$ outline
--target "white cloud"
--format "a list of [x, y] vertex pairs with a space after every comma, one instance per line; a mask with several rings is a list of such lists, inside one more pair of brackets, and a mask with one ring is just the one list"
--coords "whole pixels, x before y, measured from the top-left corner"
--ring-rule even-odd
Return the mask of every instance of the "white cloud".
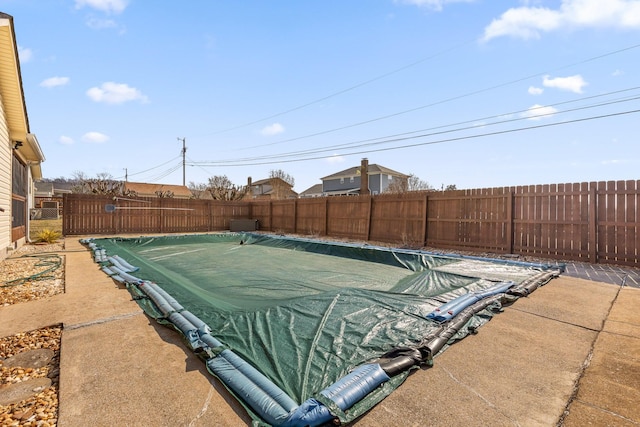
[[286, 129], [279, 123], [274, 123], [270, 125], [263, 128], [260, 133], [263, 135], [267, 136], [271, 136], [283, 133]]
[[474, 0], [394, 0], [398, 3], [401, 3], [419, 6], [420, 7], [425, 7], [433, 10], [440, 11], [443, 9], [444, 5], [451, 3], [462, 3], [460, 2], [469, 3], [476, 1]]
[[66, 145], [70, 145], [74, 144], [74, 140], [71, 138], [63, 135], [61, 136], [60, 136], [58, 140], [60, 144]]
[[597, 27], [602, 28], [640, 29], [640, 2], [636, 0], [562, 0], [559, 9], [552, 9], [544, 7], [530, 7], [526, 6], [509, 9], [498, 18], [493, 20], [484, 30], [483, 41], [502, 36], [508, 36], [525, 39], [539, 38], [541, 33], [564, 29]]
[[544, 89], [532, 86], [531, 85], [528, 89], [528, 93], [532, 95], [540, 95], [543, 93]]
[[82, 138], [83, 141], [89, 143], [95, 143], [99, 144], [107, 142], [110, 138], [106, 135], [98, 132], [88, 132], [83, 135]]
[[543, 106], [538, 104], [534, 104], [536, 105], [531, 106], [527, 111], [521, 114], [521, 117], [527, 118], [529, 120], [538, 120], [550, 117], [555, 114], [558, 110], [553, 107], [549, 106]]
[[548, 75], [543, 77], [543, 86], [547, 87], [556, 88], [561, 90], [568, 91], [576, 93], [583, 93], [583, 87], [589, 84], [583, 79], [581, 75], [577, 75], [565, 77], [561, 77], [551, 78], [550, 79]]
[[493, 38], [507, 35], [524, 39], [539, 38], [539, 30], [550, 31], [558, 27], [560, 19], [557, 12], [542, 8], [534, 8], [522, 7], [520, 8], [512, 8], [503, 13], [499, 19], [494, 19], [485, 29], [482, 40], [487, 41]]
[[103, 19], [91, 18], [86, 21], [86, 25], [92, 29], [97, 30], [107, 29], [112, 28], [117, 28], [118, 24], [114, 21], [110, 19]]
[[139, 101], [144, 103], [148, 102], [148, 98], [137, 89], [130, 87], [126, 84], [110, 82], [105, 82], [99, 87], [90, 88], [86, 93], [89, 98], [96, 102], [104, 102], [108, 104], [119, 104], [130, 101]]
[[63, 86], [67, 84], [68, 84], [70, 79], [67, 77], [61, 77], [55, 76], [57, 77], [51, 77], [46, 79], [40, 83], [40, 86], [48, 88], [50, 88], [58, 86]]
[[31, 49], [22, 47], [18, 44], [18, 54], [20, 62], [23, 63], [29, 62], [33, 57], [33, 53]]
[[329, 157], [326, 158], [326, 161], [331, 164], [337, 163], [341, 163], [345, 161], [346, 160], [345, 157], [335, 154], [333, 156]]
[[616, 70], [612, 73], [613, 78], [614, 77], [617, 77], [625, 74], [624, 71], [618, 69]]
[[78, 10], [86, 6], [106, 13], [111, 13], [118, 14], [124, 11], [127, 6], [128, 2], [127, 0], [76, 0], [75, 5]]

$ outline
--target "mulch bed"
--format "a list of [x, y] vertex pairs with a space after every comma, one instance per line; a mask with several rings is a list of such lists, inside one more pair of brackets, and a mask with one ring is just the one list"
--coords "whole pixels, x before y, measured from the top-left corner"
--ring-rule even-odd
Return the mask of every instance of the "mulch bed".
[[[57, 425], [58, 412], [59, 362], [62, 325], [52, 325], [32, 331], [21, 332], [11, 336], [0, 338], [0, 400], [6, 404], [0, 404], [0, 425], [8, 426], [52, 427]], [[7, 306], [47, 298], [64, 292], [64, 247], [64, 243], [32, 244], [21, 247], [4, 260], [0, 261], [0, 310]], [[21, 401], [10, 403], [12, 397], [17, 395]], [[24, 398], [17, 391], [26, 392]], [[42, 359], [42, 354], [47, 354], [46, 358]]]

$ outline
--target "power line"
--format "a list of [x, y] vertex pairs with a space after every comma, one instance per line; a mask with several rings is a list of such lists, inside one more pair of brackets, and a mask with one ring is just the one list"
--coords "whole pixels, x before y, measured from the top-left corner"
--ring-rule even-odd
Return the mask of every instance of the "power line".
[[178, 170], [182, 167], [182, 162], [179, 162], [173, 166], [169, 169], [162, 172], [156, 176], [149, 179], [148, 181], [151, 182], [156, 182], [170, 175], [174, 172]]
[[129, 176], [138, 175], [157, 169], [163, 166], [180, 158], [180, 156], [177, 156], [161, 164], [145, 170], [133, 173], [129, 173]]
[[203, 171], [208, 174], [210, 173], [210, 172], [201, 166], [198, 165], [197, 162], [188, 157], [187, 156], [187, 160], [191, 163], [187, 163], [187, 165], [191, 166], [195, 166], [200, 168]]
[[212, 133], [208, 135], [216, 135], [249, 126], [294, 112], [343, 94], [375, 82], [413, 67], [444, 54], [457, 49], [472, 42], [472, 40], [460, 44], [443, 50], [431, 55], [377, 76], [322, 97], [305, 103], [295, 107], [258, 119]]
[[[564, 121], [539, 125], [499, 131], [478, 134], [438, 140], [419, 143], [409, 144], [391, 147], [341, 153], [341, 155], [355, 155], [396, 150], [428, 145], [432, 145], [491, 136], [495, 136], [505, 134], [570, 124], [619, 116], [639, 113], [640, 110], [629, 110], [625, 111]], [[225, 165], [228, 166], [250, 166], [281, 163], [288, 163], [322, 159], [327, 156], [316, 156], [303, 158], [275, 161], [260, 161], [242, 164]], [[418, 135], [395, 140], [397, 141], [416, 139], [423, 138], [430, 135]], [[201, 166], [217, 166], [215, 165], [198, 164]]]
[[[526, 109], [460, 122], [452, 124], [439, 126], [397, 134], [322, 147], [285, 153], [261, 156], [205, 162], [196, 162], [192, 164], [227, 165], [234, 163], [244, 163], [256, 161], [273, 160], [334, 151], [338, 149], [351, 149], [361, 147], [385, 144], [403, 139], [402, 137], [420, 132], [424, 132], [472, 123], [482, 123], [469, 126], [424, 134], [419, 137], [433, 136], [490, 126], [530, 119], [530, 116], [523, 116], [524, 113], [535, 111], [535, 109]], [[563, 114], [593, 108], [601, 107], [640, 99], [640, 96], [619, 98], [605, 102], [578, 107], [562, 111], [536, 115], [539, 118], [559, 114]], [[558, 106], [620, 93], [640, 89], [640, 87], [634, 87], [604, 94], [585, 97], [580, 99], [561, 102], [537, 108], [543, 112], [543, 108]], [[486, 120], [512, 116], [519, 115], [520, 117], [488, 123], [483, 123]]]
[[245, 147], [237, 150], [242, 150], [266, 147], [324, 135], [380, 121], [432, 107], [469, 97], [522, 82], [533, 78], [542, 76], [568, 68], [605, 58], [614, 55], [631, 50], [636, 49], [640, 47], [640, 43], [630, 46], [565, 65], [546, 71], [537, 73], [480, 89], [440, 100], [427, 104], [378, 117], [310, 134], [269, 143]]
[[[410, 109], [352, 124], [290, 139], [249, 147], [242, 149], [264, 147], [290, 142], [334, 132], [366, 124], [449, 102], [510, 85], [536, 77], [597, 60], [638, 48], [640, 44], [630, 46], [562, 66], [546, 72], [538, 73], [438, 101]], [[458, 46], [438, 53], [350, 87], [291, 109], [239, 126], [214, 133], [216, 134], [246, 126], [304, 108], [332, 97], [342, 94], [419, 64], [447, 52], [458, 48]], [[219, 165], [236, 166], [270, 164], [282, 162], [301, 161], [311, 160], [326, 157], [326, 156], [264, 162], [263, 159], [273, 158], [273, 155], [254, 158], [257, 162], [230, 165], [224, 161], [218, 162], [212, 162], [208, 165], [204, 162], [192, 162], [189, 166], [210, 166]], [[302, 151], [282, 154], [277, 157], [310, 154], [322, 151], [312, 149]], [[569, 123], [573, 123], [574, 121], [563, 122], [511, 130], [501, 132], [510, 132]], [[344, 153], [342, 155], [357, 154], [403, 148], [407, 147], [391, 147], [389, 148], [351, 153]], [[129, 174], [130, 175], [139, 175], [163, 166], [176, 159], [174, 158], [162, 164], [143, 171]], [[177, 170], [175, 166], [159, 175], [155, 179], [162, 179]], [[450, 139], [455, 140], [491, 135], [495, 133], [490, 133]], [[456, 124], [434, 127], [429, 130], [463, 124], [471, 122], [467, 121]], [[417, 138], [423, 138], [430, 135], [421, 135], [413, 137], [396, 139], [399, 140]], [[366, 142], [384, 139], [390, 137], [381, 137], [357, 142]], [[593, 118], [578, 119], [575, 121], [590, 120], [609, 116], [598, 116]], [[389, 143], [396, 140], [381, 140], [377, 144]], [[354, 148], [352, 143], [344, 143], [345, 148]], [[413, 131], [397, 135], [398, 136], [415, 133], [421, 131]], [[485, 119], [495, 118], [499, 116], [491, 116]], [[183, 166], [187, 163], [183, 159]], [[628, 114], [628, 112], [622, 112], [621, 114]], [[237, 162], [246, 160], [234, 160]], [[329, 150], [325, 146], [325, 151]], [[429, 143], [417, 144], [424, 145]], [[450, 140], [441, 140], [445, 142]]]

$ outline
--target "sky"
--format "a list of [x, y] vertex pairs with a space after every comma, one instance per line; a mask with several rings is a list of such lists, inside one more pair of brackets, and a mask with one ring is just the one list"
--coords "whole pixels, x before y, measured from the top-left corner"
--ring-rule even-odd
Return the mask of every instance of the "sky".
[[280, 170], [295, 178], [294, 190], [301, 192], [334, 173], [360, 164], [362, 158], [407, 175], [412, 174], [436, 188], [454, 184], [458, 189], [640, 179], [640, 0], [413, 0], [237, 1], [195, 0], [190, 2], [126, 0], [0, 0], [0, 11], [13, 16], [30, 131], [36, 135], [47, 161], [42, 164], [44, 178], [109, 175], [115, 179], [170, 184], [194, 183], [206, 183], [211, 176], [224, 175], [237, 185], [270, 177], [271, 171]]

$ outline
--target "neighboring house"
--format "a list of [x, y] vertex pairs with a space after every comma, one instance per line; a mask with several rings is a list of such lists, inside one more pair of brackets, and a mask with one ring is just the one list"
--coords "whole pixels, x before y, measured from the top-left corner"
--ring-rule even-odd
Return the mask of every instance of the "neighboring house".
[[30, 209], [30, 219], [57, 219], [61, 216], [63, 209], [63, 200], [64, 194], [69, 194], [73, 192], [71, 188], [78, 187], [76, 183], [64, 181], [40, 181], [35, 183], [34, 190], [34, 209]]
[[157, 184], [147, 183], [125, 182], [123, 188], [123, 193], [126, 194], [139, 197], [169, 197], [185, 199], [189, 199], [194, 197], [191, 191], [186, 186], [180, 185]]
[[30, 130], [21, 77], [17, 44], [14, 29], [13, 18], [9, 15], [0, 12], [0, 260], [6, 258], [10, 250], [14, 250], [26, 243], [29, 235], [29, 210], [34, 207], [34, 181], [42, 178], [41, 164], [45, 159], [36, 137]]
[[[359, 195], [368, 193], [374, 195], [384, 193], [391, 184], [398, 181], [406, 181], [409, 176], [377, 164], [369, 165], [367, 159], [364, 158], [360, 166], [352, 167], [328, 176], [321, 178], [322, 182], [322, 192], [324, 196], [347, 195]], [[362, 170], [367, 170], [364, 180]]]
[[72, 187], [77, 186], [77, 184], [69, 182], [47, 181], [48, 182], [40, 181], [35, 183], [35, 207], [37, 208], [41, 207], [42, 201], [61, 201], [64, 194], [68, 194], [72, 193]]
[[320, 184], [316, 184], [304, 191], [299, 194], [300, 199], [301, 198], [306, 198], [321, 197], [324, 195], [323, 192], [323, 186], [320, 182]]
[[268, 199], [275, 200], [297, 198], [298, 194], [292, 189], [292, 185], [280, 178], [271, 178], [260, 180], [253, 183], [249, 177], [248, 181], [248, 185], [250, 189], [250, 197], [254, 199]]
[[54, 182], [38, 182], [34, 184], [35, 192], [35, 197], [42, 199], [50, 198], [54, 197]]

